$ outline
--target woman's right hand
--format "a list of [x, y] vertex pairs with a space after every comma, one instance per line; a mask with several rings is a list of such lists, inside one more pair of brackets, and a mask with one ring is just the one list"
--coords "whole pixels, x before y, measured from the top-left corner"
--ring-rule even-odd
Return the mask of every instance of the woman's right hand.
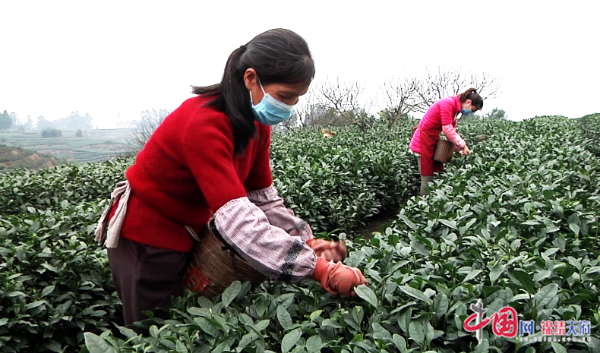
[[470, 154], [470, 152], [469, 148], [465, 145], [465, 146], [461, 152], [462, 157], [463, 156], [467, 156], [466, 155]]
[[362, 284], [367, 284], [367, 281], [359, 269], [347, 266], [340, 262], [334, 263], [326, 261], [324, 258], [318, 258], [317, 265], [313, 274], [312, 278], [320, 282], [322, 288], [326, 289], [331, 295], [339, 295], [342, 297], [352, 297], [356, 295], [354, 289], [356, 287]]

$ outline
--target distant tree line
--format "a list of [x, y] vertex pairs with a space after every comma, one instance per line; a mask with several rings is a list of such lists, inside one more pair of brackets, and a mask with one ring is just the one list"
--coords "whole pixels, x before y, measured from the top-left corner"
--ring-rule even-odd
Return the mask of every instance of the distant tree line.
[[4, 111], [0, 116], [0, 131], [7, 130], [13, 127], [14, 123], [13, 116], [10, 114], [5, 110]]
[[25, 121], [20, 120], [17, 113], [13, 112], [9, 114], [5, 109], [4, 111], [0, 116], [0, 132], [14, 128], [25, 130], [35, 130], [33, 129], [43, 130], [49, 128], [67, 130], [84, 130], [93, 128], [92, 117], [88, 114], [81, 115], [79, 112], [73, 112], [69, 115], [54, 121], [47, 120], [44, 116], [39, 116], [36, 123], [29, 115]]
[[42, 116], [38, 117], [38, 121], [36, 125], [37, 129], [53, 128], [57, 129], [70, 130], [75, 130], [80, 129], [84, 130], [93, 128], [92, 117], [88, 114], [82, 115], [78, 112], [72, 112], [69, 116], [60, 118], [60, 119], [54, 121], [50, 121], [46, 119]]

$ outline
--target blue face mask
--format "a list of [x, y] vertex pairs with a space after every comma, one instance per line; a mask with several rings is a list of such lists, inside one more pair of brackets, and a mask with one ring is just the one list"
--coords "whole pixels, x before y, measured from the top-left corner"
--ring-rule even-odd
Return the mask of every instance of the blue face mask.
[[472, 115], [472, 110], [470, 109], [461, 109], [461, 112], [463, 116], [468, 116]]
[[266, 125], [275, 125], [291, 118], [294, 110], [294, 107], [281, 102], [274, 98], [269, 94], [265, 92], [263, 87], [259, 79], [259, 83], [264, 95], [261, 101], [256, 105], [253, 104], [251, 91], [250, 95], [253, 106], [252, 106], [256, 117], [259, 122]]

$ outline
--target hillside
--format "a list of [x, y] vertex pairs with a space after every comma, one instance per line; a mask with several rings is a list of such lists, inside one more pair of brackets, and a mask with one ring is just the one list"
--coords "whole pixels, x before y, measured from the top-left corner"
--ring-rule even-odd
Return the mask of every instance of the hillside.
[[18, 168], [23, 168], [35, 170], [53, 167], [62, 164], [60, 160], [53, 156], [38, 153], [34, 151], [2, 145], [0, 145], [0, 172], [4, 172]]
[[[81, 132], [83, 136], [77, 136], [77, 131], [61, 131], [62, 136], [58, 137], [42, 137], [40, 131], [6, 132], [0, 134], [0, 143], [15, 149], [23, 149], [29, 151], [35, 151], [41, 156], [55, 157], [56, 160], [72, 163], [83, 163], [98, 162], [129, 154], [129, 147], [126, 142], [128, 134], [132, 133], [132, 129], [94, 129]], [[28, 168], [29, 164], [24, 161], [24, 167]], [[16, 156], [9, 156], [9, 158], [16, 158]]]

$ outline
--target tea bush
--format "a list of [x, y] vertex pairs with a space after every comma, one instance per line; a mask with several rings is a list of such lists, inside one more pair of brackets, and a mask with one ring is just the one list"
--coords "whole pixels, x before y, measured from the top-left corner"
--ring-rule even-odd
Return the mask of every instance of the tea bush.
[[[473, 352], [598, 351], [600, 260], [598, 212], [600, 208], [600, 163], [587, 147], [590, 140], [579, 121], [558, 117], [539, 117], [521, 122], [482, 120], [458, 126], [474, 154], [453, 160], [434, 182], [428, 197], [412, 197], [419, 180], [414, 159], [407, 148], [414, 121], [390, 130], [377, 127], [365, 134], [351, 128], [340, 128], [335, 138], [325, 139], [313, 128], [273, 136], [272, 165], [276, 186], [292, 208], [322, 232], [344, 227], [347, 232], [332, 235], [346, 240], [350, 255], [345, 264], [361, 268], [370, 285], [357, 288], [358, 298], [344, 300], [326, 293], [312, 280], [294, 286], [270, 280], [251, 292], [247, 283], [234, 283], [225, 293], [210, 300], [189, 293], [173, 302], [170, 321], [154, 318], [135, 324], [139, 332], [121, 326], [120, 306], [112, 282], [105, 250], [93, 242], [93, 229], [113, 188], [133, 159], [122, 159], [80, 166], [68, 165], [37, 172], [19, 171], [0, 176], [0, 245], [2, 280], [0, 296], [0, 352], [34, 351], [75, 352], [348, 352]], [[488, 325], [483, 331], [483, 342], [478, 345], [474, 333], [464, 331], [463, 323], [477, 299], [481, 299], [489, 315], [506, 305], [516, 308], [519, 320], [590, 320], [592, 334], [587, 342], [535, 342], [495, 336]], [[367, 240], [353, 237], [352, 230], [375, 212], [401, 204], [397, 219], [384, 231]]]

